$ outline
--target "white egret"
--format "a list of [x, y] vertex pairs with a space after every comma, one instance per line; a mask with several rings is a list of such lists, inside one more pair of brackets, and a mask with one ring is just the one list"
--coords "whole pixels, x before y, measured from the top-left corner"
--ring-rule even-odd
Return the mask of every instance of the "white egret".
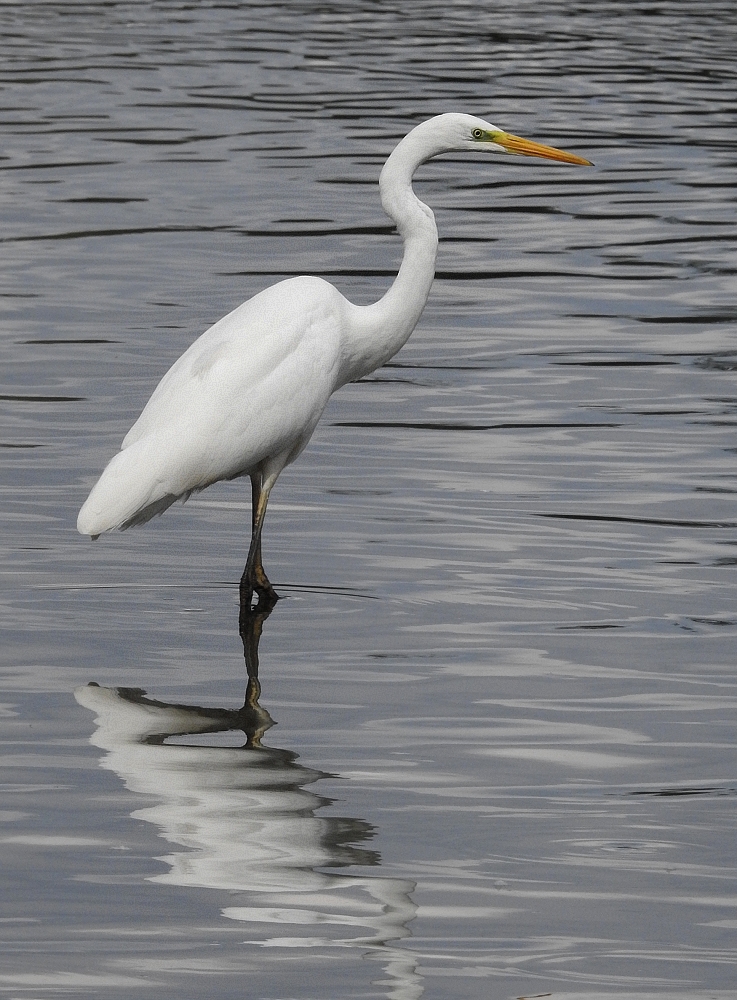
[[256, 294], [203, 333], [166, 373], [81, 508], [77, 524], [79, 532], [91, 536], [144, 523], [176, 502], [219, 481], [249, 475], [252, 486], [252, 529], [250, 546], [241, 584], [241, 597], [249, 609], [255, 591], [260, 602], [273, 605], [277, 597], [263, 569], [261, 553], [261, 534], [269, 495], [281, 471], [297, 458], [309, 440], [333, 391], [381, 367], [404, 345], [419, 320], [433, 281], [438, 239], [433, 213], [412, 191], [412, 178], [419, 165], [442, 152], [518, 154], [590, 166], [582, 157], [517, 137], [479, 118], [464, 114], [443, 114], [419, 124], [398, 144], [382, 168], [379, 183], [382, 206], [397, 226], [405, 245], [402, 263], [393, 284], [378, 302], [367, 306], [355, 306], [323, 278], [307, 276], [286, 279]]

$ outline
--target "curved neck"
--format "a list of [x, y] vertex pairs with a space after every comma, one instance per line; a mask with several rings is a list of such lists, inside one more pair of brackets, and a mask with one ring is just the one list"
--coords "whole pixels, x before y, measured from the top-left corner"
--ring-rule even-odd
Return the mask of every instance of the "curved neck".
[[383, 167], [379, 182], [382, 207], [395, 223], [404, 242], [404, 253], [399, 271], [392, 285], [379, 301], [369, 306], [352, 306], [351, 330], [346, 343], [346, 359], [353, 367], [352, 378], [356, 378], [356, 368], [366, 374], [381, 366], [403, 346], [415, 327], [426, 303], [433, 280], [438, 241], [433, 213], [414, 193], [411, 182], [416, 169], [439, 150], [429, 148], [422, 124], [407, 135], [394, 150]]

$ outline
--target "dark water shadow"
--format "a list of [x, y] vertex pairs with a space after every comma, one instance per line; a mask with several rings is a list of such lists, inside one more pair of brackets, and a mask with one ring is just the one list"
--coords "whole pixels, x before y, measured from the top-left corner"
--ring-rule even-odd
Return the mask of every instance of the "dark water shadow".
[[715, 797], [732, 796], [737, 794], [737, 787], [729, 785], [712, 785], [698, 786], [673, 786], [660, 788], [632, 790], [626, 793], [631, 796], [654, 797], [679, 797], [700, 796]]
[[[418, 910], [411, 897], [416, 883], [395, 877], [342, 874], [324, 870], [356, 865], [373, 868], [380, 864], [379, 854], [366, 845], [376, 834], [373, 826], [361, 818], [318, 815], [335, 801], [315, 789], [316, 784], [335, 775], [301, 764], [295, 751], [264, 745], [262, 739], [276, 722], [260, 704], [259, 645], [262, 629], [274, 608], [249, 611], [241, 607], [240, 626], [246, 669], [244, 704], [235, 710], [167, 702], [149, 697], [143, 689], [104, 687], [91, 683], [74, 691], [77, 702], [95, 713], [97, 728], [90, 741], [105, 752], [101, 765], [115, 772], [131, 792], [155, 797], [155, 805], [141, 809], [138, 797], [134, 817], [151, 823], [173, 849], [163, 860], [170, 869], [148, 881], [191, 888], [224, 890], [244, 896], [221, 910], [223, 916], [267, 933], [262, 943], [283, 948], [347, 948], [381, 963], [387, 978], [376, 982], [392, 1000], [416, 1000], [425, 992], [417, 958], [398, 943], [410, 935], [409, 925]], [[358, 928], [358, 934], [346, 934], [346, 928]]]

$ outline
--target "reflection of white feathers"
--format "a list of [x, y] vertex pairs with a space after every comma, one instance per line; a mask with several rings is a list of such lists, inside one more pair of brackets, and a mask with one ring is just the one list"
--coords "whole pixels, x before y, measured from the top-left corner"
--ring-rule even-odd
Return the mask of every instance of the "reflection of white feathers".
[[[96, 713], [97, 728], [91, 742], [108, 753], [101, 763], [118, 774], [132, 792], [155, 795], [160, 801], [131, 815], [154, 824], [167, 842], [187, 848], [162, 857], [171, 870], [151, 879], [159, 883], [251, 892], [248, 906], [230, 906], [222, 911], [226, 917], [251, 923], [320, 928], [319, 937], [285, 934], [263, 942], [273, 946], [355, 946], [380, 949], [393, 989], [386, 995], [402, 1000], [413, 1000], [423, 993], [413, 958], [402, 949], [385, 946], [410, 935], [407, 925], [417, 911], [409, 895], [415, 884], [402, 879], [331, 874], [315, 869], [352, 864], [377, 863], [375, 854], [349, 845], [365, 838], [371, 829], [364, 822], [314, 815], [329, 800], [305, 788], [327, 775], [296, 763], [294, 753], [263, 747], [245, 748], [167, 744], [162, 741], [170, 736], [234, 728], [223, 712], [220, 725], [213, 724], [214, 712], [153, 702], [136, 693], [90, 685], [75, 691], [77, 702]], [[360, 927], [368, 931], [359, 937], [331, 938], [323, 934], [329, 925]]]

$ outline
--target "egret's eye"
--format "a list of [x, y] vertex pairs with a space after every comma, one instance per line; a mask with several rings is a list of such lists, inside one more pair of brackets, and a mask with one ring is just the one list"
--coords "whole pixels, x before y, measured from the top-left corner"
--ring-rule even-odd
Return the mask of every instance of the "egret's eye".
[[484, 135], [484, 131], [480, 128], [476, 128], [472, 130], [472, 138], [478, 140], [482, 139]]

